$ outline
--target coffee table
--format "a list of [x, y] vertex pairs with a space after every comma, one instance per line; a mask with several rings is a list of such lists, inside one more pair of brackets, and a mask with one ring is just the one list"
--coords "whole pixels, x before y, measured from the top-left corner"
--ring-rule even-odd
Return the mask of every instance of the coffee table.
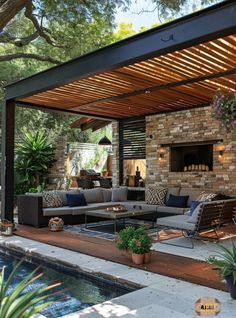
[[138, 216], [150, 214], [154, 213], [156, 211], [144, 210], [146, 209], [140, 210], [130, 210], [123, 212], [107, 211], [103, 209], [99, 210], [95, 210], [87, 211], [85, 213], [85, 228], [87, 228], [87, 216], [91, 216], [100, 217], [106, 219], [114, 220], [114, 233], [116, 233], [117, 223], [118, 220], [123, 220], [125, 223], [125, 219], [134, 216]]

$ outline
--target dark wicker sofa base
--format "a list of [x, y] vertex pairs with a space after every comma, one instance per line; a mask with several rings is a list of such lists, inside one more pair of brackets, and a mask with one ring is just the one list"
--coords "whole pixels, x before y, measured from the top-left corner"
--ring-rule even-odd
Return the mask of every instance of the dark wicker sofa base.
[[[42, 198], [38, 196], [29, 196], [21, 195], [23, 196], [18, 196], [18, 222], [19, 224], [30, 225], [39, 228], [48, 226], [48, 221], [54, 216], [44, 216], [42, 213]], [[83, 214], [79, 215], [59, 215], [59, 217], [63, 220], [65, 224], [81, 224], [85, 222], [85, 216], [86, 215]], [[95, 222], [102, 219], [94, 217], [92, 217], [92, 216], [88, 218], [88, 223], [93, 222]]]

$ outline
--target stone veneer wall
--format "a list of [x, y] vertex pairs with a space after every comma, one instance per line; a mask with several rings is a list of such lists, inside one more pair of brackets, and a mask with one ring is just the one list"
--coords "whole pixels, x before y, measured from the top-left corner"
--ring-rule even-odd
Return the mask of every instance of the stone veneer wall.
[[112, 166], [112, 183], [113, 187], [119, 186], [119, 123], [117, 122], [112, 122], [112, 149], [113, 153]]
[[[56, 161], [50, 170], [48, 174], [49, 183], [51, 183], [53, 184], [59, 180], [63, 181], [66, 175], [66, 156], [65, 152], [67, 141], [66, 137], [59, 136], [58, 138], [53, 146], [55, 147], [55, 157]], [[54, 185], [55, 188], [58, 185]]]
[[[195, 108], [195, 109], [150, 116], [146, 117], [146, 130], [147, 134], [146, 149], [147, 169], [146, 186], [180, 186], [186, 188], [196, 188], [204, 190], [208, 190], [219, 191], [227, 194], [236, 194], [236, 133], [226, 133], [220, 122], [213, 117], [211, 107]], [[170, 172], [170, 147], [164, 147], [161, 149], [164, 153], [164, 158], [159, 161], [160, 144], [191, 142], [215, 140], [218, 139], [223, 139], [223, 143], [225, 147], [225, 151], [223, 157], [219, 160], [219, 145], [213, 144], [213, 171], [205, 172]]]

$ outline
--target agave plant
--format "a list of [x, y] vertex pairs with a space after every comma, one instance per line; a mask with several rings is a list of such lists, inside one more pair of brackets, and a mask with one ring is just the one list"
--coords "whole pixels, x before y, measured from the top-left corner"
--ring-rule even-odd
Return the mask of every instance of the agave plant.
[[23, 261], [22, 259], [13, 269], [9, 276], [5, 282], [5, 268], [2, 269], [0, 276], [0, 317], [9, 318], [29, 318], [33, 315], [40, 312], [48, 306], [55, 302], [51, 301], [44, 301], [53, 295], [49, 291], [54, 288], [59, 286], [62, 283], [57, 283], [49, 285], [41, 285], [37, 287], [32, 290], [26, 291], [25, 290], [28, 286], [40, 278], [44, 273], [37, 274], [39, 268], [36, 268], [33, 272], [28, 275], [13, 289], [10, 288], [13, 282], [15, 276], [19, 268]]
[[236, 285], [236, 247], [234, 243], [233, 241], [231, 250], [219, 244], [219, 248], [221, 250], [217, 252], [215, 256], [211, 256], [211, 257], [207, 259], [207, 262], [211, 264], [216, 265], [215, 269], [220, 270], [221, 274], [223, 277], [232, 276], [233, 280], [233, 284]]
[[40, 177], [47, 172], [52, 165], [54, 161], [54, 150], [51, 144], [47, 143], [47, 136], [45, 131], [37, 132], [36, 133], [26, 132], [23, 138], [16, 151], [17, 159], [16, 157], [15, 166], [17, 179], [17, 183], [19, 184], [20, 188], [36, 188], [41, 182]]

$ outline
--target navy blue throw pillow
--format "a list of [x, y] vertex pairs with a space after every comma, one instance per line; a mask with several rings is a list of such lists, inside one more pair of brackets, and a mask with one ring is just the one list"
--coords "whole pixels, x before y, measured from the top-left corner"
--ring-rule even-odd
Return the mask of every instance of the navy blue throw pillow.
[[201, 203], [203, 202], [201, 201], [192, 201], [191, 206], [189, 211], [189, 215], [192, 216], [193, 213], [197, 206]]
[[177, 196], [170, 194], [168, 201], [166, 202], [166, 206], [177, 207], [181, 208], [185, 208], [187, 204], [187, 201], [189, 196]]
[[83, 193], [79, 194], [74, 194], [66, 193], [67, 201], [67, 205], [70, 207], [83, 206], [87, 206], [87, 203], [85, 197]]

